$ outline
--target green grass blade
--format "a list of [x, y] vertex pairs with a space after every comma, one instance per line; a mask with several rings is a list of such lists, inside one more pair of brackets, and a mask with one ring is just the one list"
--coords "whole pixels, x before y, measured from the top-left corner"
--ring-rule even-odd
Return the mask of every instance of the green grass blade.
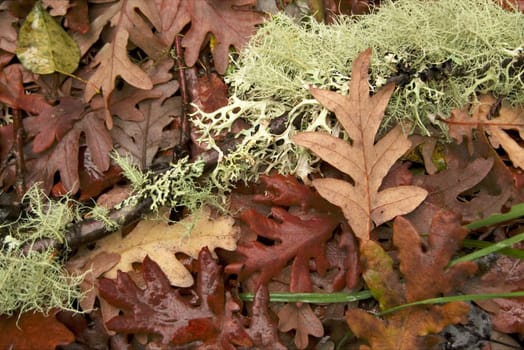
[[450, 267], [458, 263], [466, 261], [471, 261], [492, 253], [496, 252], [509, 247], [518, 242], [524, 240], [524, 233], [521, 233], [507, 239], [490, 245], [474, 252], [453, 260], [448, 267]]
[[[463, 242], [463, 246], [466, 248], [484, 248], [492, 246], [492, 245], [496, 243], [484, 241], [471, 239], [465, 239]], [[503, 248], [498, 251], [499, 254], [506, 255], [506, 256], [520, 259], [524, 259], [524, 251], [519, 249], [511, 248]]]
[[[317, 303], [321, 304], [330, 303], [341, 303], [352, 302], [372, 298], [371, 292], [366, 290], [367, 291], [362, 291], [350, 293], [338, 292], [340, 293], [294, 293], [276, 292], [270, 293], [270, 302], [294, 302]], [[252, 301], [254, 297], [254, 293], [241, 293], [240, 298], [245, 301]]]
[[470, 223], [471, 224], [466, 225], [466, 228], [471, 231], [476, 230], [480, 228], [494, 225], [521, 217], [524, 217], [524, 203], [520, 203], [515, 205], [511, 208], [509, 212], [502, 214], [494, 214], [484, 219], [475, 221]]
[[382, 311], [378, 315], [382, 316], [410, 307], [419, 305], [436, 304], [454, 302], [461, 301], [465, 301], [486, 300], [498, 298], [503, 298], [524, 297], [524, 291], [516, 291], [518, 292], [500, 293], [478, 294], [471, 294], [451, 296], [434, 298], [422, 300], [410, 303], [404, 304]]

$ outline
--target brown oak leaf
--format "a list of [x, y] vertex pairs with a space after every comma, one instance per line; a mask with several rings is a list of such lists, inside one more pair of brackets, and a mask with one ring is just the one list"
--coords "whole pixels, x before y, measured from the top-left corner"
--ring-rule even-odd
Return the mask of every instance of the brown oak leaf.
[[438, 207], [453, 211], [461, 214], [464, 221], [469, 222], [483, 218], [489, 215], [503, 210], [503, 206], [520, 201], [521, 195], [515, 185], [511, 172], [497, 153], [489, 143], [485, 135], [481, 134], [471, 142], [474, 151], [470, 154], [463, 146], [452, 143], [446, 145], [444, 157], [447, 168], [434, 175], [414, 175], [412, 184], [425, 188], [429, 193], [424, 203], [412, 213], [412, 217], [418, 216], [429, 203]]
[[224, 289], [222, 274], [218, 265], [206, 247], [200, 253], [198, 259], [198, 274], [194, 291], [194, 297], [197, 301], [182, 295], [179, 290], [172, 288], [166, 276], [155, 262], [147, 257], [143, 261], [142, 268], [145, 284], [145, 289], [139, 288], [132, 280], [127, 273], [119, 272], [116, 280], [103, 279], [99, 280], [99, 293], [112, 304], [122, 309], [124, 313], [115, 317], [106, 323], [109, 329], [124, 333], [143, 333], [160, 335], [164, 344], [170, 342], [179, 345], [200, 341], [204, 347], [213, 345], [223, 349], [235, 349], [235, 345], [252, 346], [253, 342], [242, 326], [238, 313], [240, 307]]
[[[83, 137], [85, 135], [85, 142], [90, 152], [90, 157], [98, 172], [106, 171], [110, 165], [109, 155], [112, 148], [112, 139], [104, 123], [104, 116], [101, 110], [93, 111], [88, 110], [84, 115], [72, 118], [77, 119], [72, 127], [66, 132], [61, 126], [54, 131], [55, 134], [42, 135], [40, 143], [35, 146], [38, 150], [43, 149], [60, 134], [60, 140], [54, 146], [38, 154], [27, 152], [27, 185], [42, 181], [42, 186], [46, 191], [50, 190], [55, 173], [59, 173], [62, 184], [67, 192], [76, 193], [80, 187], [79, 174], [79, 154]], [[42, 128], [37, 118], [26, 118], [26, 125], [30, 135], [37, 133]], [[64, 114], [64, 119], [71, 118]]]
[[299, 303], [288, 303], [278, 311], [279, 322], [278, 327], [281, 332], [287, 332], [294, 329], [295, 331], [295, 344], [298, 349], [305, 349], [308, 345], [308, 336], [311, 335], [318, 338], [322, 337], [324, 334], [324, 329], [321, 322], [312, 310], [309, 304], [302, 303], [297, 305]]
[[36, 312], [27, 312], [20, 315], [11, 315], [13, 316], [0, 315], [0, 349], [26, 350], [53, 350], [59, 345], [65, 345], [74, 341], [76, 337], [66, 327], [55, 318], [56, 310], [47, 315]]
[[[180, 97], [174, 95], [178, 88], [178, 82], [174, 80], [166, 83], [156, 85], [151, 91], [159, 94], [158, 98], [145, 100], [131, 105], [129, 100], [125, 100], [123, 104], [129, 107], [138, 105], [138, 111], [143, 117], [143, 121], [127, 121], [119, 118], [114, 120], [114, 127], [111, 131], [114, 141], [120, 145], [119, 150], [123, 150], [125, 154], [131, 156], [141, 169], [147, 169], [151, 164], [162, 143], [166, 138], [163, 129], [173, 121], [174, 117], [180, 113], [181, 109], [181, 104]], [[175, 134], [169, 137], [171, 147], [175, 145], [178, 141]]]
[[349, 96], [330, 91], [310, 87], [311, 94], [325, 107], [336, 114], [337, 118], [351, 139], [351, 143], [325, 133], [315, 132], [299, 133], [293, 137], [293, 142], [310, 149], [321, 158], [354, 179], [354, 185], [342, 180], [331, 178], [317, 179], [313, 180], [313, 185], [322, 196], [341, 208], [356, 236], [363, 242], [369, 240], [369, 234], [374, 224], [379, 225], [390, 220], [396, 216], [408, 213], [417, 207], [426, 197], [427, 191], [417, 186], [403, 186], [391, 187], [378, 191], [383, 179], [393, 164], [409, 149], [411, 144], [399, 124], [375, 143], [375, 138], [387, 105], [395, 86], [389, 83], [370, 97], [368, 78], [368, 70], [371, 57], [371, 48], [357, 56], [353, 63]]
[[467, 317], [469, 306], [464, 303], [457, 302], [429, 308], [419, 307], [412, 307], [387, 316], [382, 320], [373, 316], [361, 309], [352, 309], [347, 312], [347, 321], [353, 333], [359, 338], [366, 339], [369, 345], [361, 345], [359, 350], [399, 350], [430, 349], [441, 341], [438, 337], [430, 335], [430, 333], [435, 334], [440, 332], [448, 325], [467, 321]]
[[[163, 40], [167, 45], [171, 45], [176, 34], [189, 24], [189, 29], [182, 40], [182, 44], [185, 48], [185, 64], [191, 67], [196, 63], [200, 50], [209, 40], [209, 32], [213, 35], [216, 41], [212, 49], [215, 67], [221, 75], [226, 71], [229, 57], [229, 50], [231, 46], [240, 50], [255, 32], [257, 25], [262, 23], [264, 18], [262, 13], [254, 10], [256, 1], [250, 0], [178, 0], [174, 1], [164, 0], [156, 0], [164, 16], [162, 22], [162, 34]], [[167, 17], [168, 13], [172, 17]]]
[[[524, 289], [524, 262], [520, 259], [504, 256], [500, 256], [487, 272], [478, 278], [469, 280], [462, 289], [465, 293], [477, 294], [492, 293], [500, 293], [516, 291]], [[513, 298], [509, 299], [495, 298], [496, 299], [482, 300], [475, 301], [479, 306], [490, 313], [492, 322], [495, 329], [505, 333], [524, 333], [524, 298]]]
[[419, 234], [407, 219], [400, 217], [395, 218], [393, 229], [394, 230], [393, 243], [398, 249], [398, 257], [400, 261], [400, 270], [404, 277], [406, 298], [407, 302], [425, 299], [449, 293], [452, 289], [457, 287], [468, 277], [472, 276], [477, 271], [477, 265], [472, 262], [463, 262], [447, 268], [448, 263], [452, 257], [461, 247], [461, 242], [469, 232], [461, 224], [460, 218], [452, 212], [441, 210], [434, 215], [428, 234], [427, 242], [423, 243]]
[[524, 169], [524, 150], [517, 140], [508, 133], [511, 130], [518, 132], [520, 139], [524, 139], [524, 111], [522, 108], [509, 106], [506, 102], [502, 102], [497, 114], [492, 115], [496, 109], [497, 99], [490, 95], [479, 96], [478, 103], [473, 106], [470, 117], [467, 111], [457, 109], [453, 111], [451, 117], [445, 121], [449, 127], [449, 132], [450, 136], [456, 139], [458, 143], [461, 143], [464, 137], [471, 143], [472, 135], [472, 130], [481, 128], [488, 135], [488, 139], [495, 148], [502, 147], [507, 153], [514, 166]]
[[[370, 240], [360, 246], [364, 268], [363, 279], [383, 310], [408, 302], [435, 297], [448, 293], [462, 284], [465, 278], [471, 276], [476, 270], [476, 264], [468, 261], [446, 268], [450, 259], [460, 247], [460, 243], [466, 234], [466, 230], [460, 226], [460, 219], [452, 212], [441, 210], [433, 218], [427, 244], [422, 245], [419, 233], [415, 230], [409, 221], [400, 216], [395, 219], [393, 229], [393, 240], [399, 251], [400, 269], [404, 282], [393, 268], [393, 261], [380, 245]], [[350, 309], [347, 313], [348, 325], [357, 337], [366, 339], [370, 346], [361, 346], [361, 349], [390, 350], [427, 349], [439, 341], [434, 335], [448, 325], [467, 321], [469, 306], [461, 302], [454, 302], [439, 306], [414, 306], [386, 315], [381, 320], [360, 309]]]
[[[90, 101], [99, 89], [103, 93], [106, 112], [106, 124], [110, 130], [112, 126], [112, 120], [109, 110], [109, 102], [116, 85], [116, 78], [120, 77], [128, 83], [137, 88], [147, 90], [153, 87], [152, 81], [148, 74], [137, 65], [132, 62], [128, 54], [128, 42], [131, 42], [144, 51], [150, 59], [158, 60], [167, 52], [167, 48], [152, 32], [151, 27], [160, 28], [161, 24], [158, 9], [152, 1], [125, 0], [114, 4], [111, 10], [107, 9], [108, 16], [104, 17], [102, 22], [109, 21], [112, 25], [111, 39], [101, 48], [90, 65], [95, 72], [90, 76], [84, 92], [84, 101]], [[98, 36], [101, 32], [104, 26], [99, 26]]]

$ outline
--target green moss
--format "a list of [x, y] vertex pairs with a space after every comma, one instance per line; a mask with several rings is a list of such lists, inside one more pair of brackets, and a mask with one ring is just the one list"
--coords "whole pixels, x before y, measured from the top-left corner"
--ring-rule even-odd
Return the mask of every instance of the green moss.
[[[290, 136], [299, 131], [324, 131], [340, 137], [340, 128], [331, 115], [313, 99], [308, 90], [310, 85], [347, 94], [352, 60], [367, 47], [373, 48], [370, 82], [373, 91], [390, 79], [397, 79], [399, 83], [388, 107], [382, 130], [393, 124], [401, 123], [406, 131], [428, 134], [431, 126], [437, 126], [441, 137], [446, 137], [446, 128], [436, 119], [448, 117], [452, 108], [461, 107], [475, 100], [475, 94], [488, 92], [505, 98], [513, 104], [524, 105], [523, 84], [520, 77], [524, 72], [524, 59], [521, 55], [524, 42], [524, 17], [521, 13], [505, 11], [492, 0], [400, 0], [387, 3], [373, 14], [360, 17], [342, 17], [333, 25], [325, 25], [308, 18], [300, 23], [284, 15], [276, 15], [262, 27], [235, 61], [232, 71], [226, 78], [232, 93], [229, 105], [212, 113], [196, 113], [194, 123], [201, 130], [202, 140], [214, 147], [212, 136], [231, 127], [235, 120], [242, 119], [252, 126], [240, 134], [241, 141], [236, 149], [222, 157], [212, 176], [221, 187], [229, 184], [228, 179], [253, 180], [261, 173], [275, 169], [283, 173], [292, 173], [306, 179], [308, 174], [315, 171], [315, 159], [296, 148], [290, 141]], [[270, 132], [271, 123], [278, 118], [286, 118], [285, 131], [278, 134]]]

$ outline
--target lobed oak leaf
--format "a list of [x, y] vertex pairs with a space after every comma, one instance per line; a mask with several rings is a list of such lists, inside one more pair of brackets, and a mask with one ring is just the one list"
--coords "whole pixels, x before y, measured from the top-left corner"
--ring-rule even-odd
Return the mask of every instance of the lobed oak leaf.
[[444, 157], [447, 168], [434, 175], [414, 175], [412, 184], [425, 188], [429, 193], [424, 203], [412, 213], [411, 217], [416, 217], [429, 204], [461, 214], [464, 221], [469, 222], [483, 218], [493, 213], [500, 212], [508, 202], [519, 202], [521, 196], [516, 188], [511, 172], [497, 153], [489, 143], [485, 135], [480, 134], [472, 141], [473, 153], [469, 153], [465, 148], [455, 143], [447, 144]]
[[279, 320], [278, 329], [282, 332], [287, 332], [294, 329], [296, 333], [294, 341], [298, 349], [305, 349], [308, 345], [308, 336], [311, 335], [318, 338], [322, 337], [324, 334], [324, 329], [322, 324], [315, 313], [312, 310], [309, 304], [303, 303], [299, 305], [296, 303], [288, 303], [278, 311]]
[[[460, 219], [452, 212], [441, 210], [434, 215], [429, 232], [428, 242], [423, 250], [419, 233], [414, 228], [409, 221], [402, 217], [396, 217], [393, 227], [393, 240], [398, 249], [398, 255], [403, 282], [393, 268], [393, 261], [377, 242], [367, 241], [360, 246], [364, 269], [363, 277], [369, 289], [378, 302], [382, 310], [413, 301], [440, 296], [463, 283], [464, 278], [473, 274], [476, 270], [476, 264], [468, 261], [446, 269], [452, 256], [459, 248], [459, 244], [468, 231], [460, 226]], [[391, 314], [385, 315], [383, 319], [379, 319], [360, 309], [350, 309], [347, 313], [347, 323], [357, 337], [366, 339], [370, 346], [362, 346], [361, 349], [430, 349], [438, 340], [432, 334], [438, 333], [445, 327], [451, 324], [467, 321], [469, 306], [461, 301], [440, 306], [420, 306], [410, 307]]]
[[20, 315], [11, 315], [13, 316], [0, 315], [0, 348], [4, 349], [23, 350], [54, 350], [57, 346], [69, 344], [75, 340], [74, 335], [62, 324], [54, 317], [59, 310], [55, 310], [48, 315], [36, 312], [27, 312]]
[[503, 101], [496, 116], [492, 115], [496, 107], [497, 99], [490, 95], [484, 95], [479, 97], [478, 102], [471, 110], [471, 116], [464, 110], [454, 110], [449, 119], [445, 120], [449, 127], [450, 136], [456, 139], [458, 143], [461, 143], [464, 137], [471, 143], [473, 129], [481, 129], [486, 133], [491, 144], [496, 148], [502, 147], [507, 153], [514, 166], [524, 169], [524, 149], [520, 146], [518, 141], [508, 133], [512, 130], [518, 132], [520, 139], [524, 139], [524, 109], [517, 107], [512, 107]]
[[[103, 25], [109, 21], [112, 25], [112, 39], [101, 48], [91, 63], [91, 67], [96, 69], [89, 79], [84, 92], [84, 101], [90, 101], [99, 89], [103, 93], [106, 112], [106, 123], [111, 130], [112, 120], [109, 111], [109, 102], [115, 87], [115, 79], [119, 76], [134, 87], [145, 90], [150, 90], [153, 86], [152, 80], [146, 72], [132, 62], [129, 57], [127, 48], [129, 40], [145, 52], [150, 59], [158, 60], [168, 50], [153, 33], [150, 27], [160, 28], [160, 19], [158, 11], [153, 2], [146, 2], [134, 0], [119, 1], [112, 6], [110, 11], [111, 15], [105, 16], [98, 27], [97, 36], [101, 33]], [[88, 45], [83, 44], [84, 48]]]
[[429, 349], [441, 342], [437, 336], [430, 335], [438, 333], [444, 329], [448, 325], [467, 321], [469, 307], [466, 303], [458, 302], [454, 302], [445, 304], [441, 306], [423, 307], [412, 307], [399, 311], [392, 315], [386, 315], [383, 320], [375, 317], [361, 309], [352, 309], [348, 310], [346, 317], [349, 326], [354, 334], [359, 338], [366, 339], [369, 345], [364, 345], [360, 346], [360, 350], [400, 350]]
[[285, 350], [286, 348], [280, 341], [278, 337], [277, 326], [276, 321], [270, 316], [268, 307], [269, 303], [269, 293], [267, 287], [261, 284], [256, 291], [251, 309], [251, 317], [250, 326], [247, 331], [254, 343], [259, 349], [276, 350]]
[[[516, 291], [524, 289], [524, 262], [520, 259], [504, 256], [500, 256], [488, 270], [480, 277], [467, 281], [461, 291], [473, 294], [496, 293], [500, 293]], [[479, 300], [475, 303], [490, 313], [491, 318], [494, 328], [501, 332], [510, 333], [524, 333], [524, 298], [514, 298], [508, 299], [497, 298], [488, 300]]]
[[[173, 96], [178, 88], [178, 82], [173, 80], [166, 83], [157, 85], [150, 91], [159, 94], [158, 98], [145, 100], [133, 105], [129, 105], [129, 100], [125, 100], [127, 107], [138, 105], [138, 111], [143, 117], [143, 121], [128, 121], [120, 119], [114, 119], [114, 127], [111, 131], [114, 140], [119, 144], [120, 148], [127, 154], [134, 158], [136, 164], [140, 165], [141, 169], [147, 169], [152, 163], [154, 157], [165, 140], [166, 134], [163, 129], [174, 120], [174, 116], [180, 113], [181, 109], [181, 104], [180, 97]], [[174, 146], [177, 141], [176, 135], [170, 135], [170, 146]]]
[[302, 219], [289, 213], [285, 209], [273, 207], [271, 211], [272, 219], [252, 209], [246, 210], [241, 213], [240, 219], [246, 223], [253, 232], [260, 236], [275, 242], [275, 244], [268, 246], [256, 241], [239, 244], [236, 250], [234, 261], [226, 266], [225, 271], [231, 274], [238, 274], [240, 279], [244, 279], [256, 272], [261, 272], [258, 284], [266, 284], [272, 277], [276, 275], [292, 260], [292, 272], [290, 286], [290, 292], [306, 292], [311, 291], [311, 280], [309, 274], [309, 259], [315, 260], [317, 268], [321, 274], [327, 269], [326, 244], [338, 224], [338, 217], [321, 212], [309, 219]]
[[462, 227], [460, 217], [449, 211], [440, 210], [433, 217], [428, 235], [427, 244], [422, 243], [420, 235], [407, 219], [400, 217], [396, 218], [393, 225], [394, 234], [393, 243], [398, 249], [398, 257], [400, 261], [400, 270], [404, 277], [406, 301], [410, 302], [434, 297], [440, 294], [446, 294], [463, 283], [466, 278], [471, 276], [477, 271], [477, 265], [472, 262], [462, 262], [448, 268], [447, 266], [452, 257], [461, 247], [461, 243], [468, 232], [466, 228]]
[[171, 342], [176, 345], [182, 345], [197, 342], [201, 343], [201, 348], [235, 349], [235, 345], [250, 347], [254, 344], [242, 326], [238, 313], [240, 307], [224, 289], [222, 274], [218, 265], [207, 248], [203, 248], [198, 257], [198, 273], [194, 292], [198, 300], [194, 302], [181, 294], [179, 290], [172, 288], [169, 280], [156, 263], [147, 256], [142, 263], [145, 289], [139, 288], [131, 279], [127, 273], [119, 272], [116, 280], [101, 279], [99, 283], [100, 294], [107, 300], [123, 310], [123, 314], [115, 317], [106, 323], [109, 329], [125, 333], [143, 333], [160, 335], [164, 344]]
[[399, 215], [405, 214], [416, 208], [427, 197], [427, 191], [417, 186], [402, 186], [392, 187], [379, 191], [382, 181], [391, 167], [410, 147], [410, 142], [400, 126], [396, 126], [375, 144], [375, 138], [389, 100], [395, 88], [393, 84], [389, 84], [380, 89], [373, 96], [369, 96], [368, 70], [371, 54], [370, 48], [357, 57], [353, 62], [349, 96], [343, 96], [335, 92], [310, 87], [311, 94], [325, 107], [336, 114], [337, 118], [351, 139], [351, 144], [328, 134], [316, 132], [306, 132], [295, 135], [292, 140], [297, 144], [308, 148], [324, 160], [351, 177], [356, 184], [352, 185], [342, 180], [329, 178], [313, 180], [313, 185], [324, 198], [341, 208], [356, 236], [363, 242], [369, 240], [369, 234], [374, 224], [379, 225]]
[[23, 84], [25, 84], [23, 72], [21, 65], [14, 64], [16, 65], [10, 65], [2, 69], [0, 73], [0, 102], [5, 103], [13, 108], [20, 109], [33, 114], [38, 114], [47, 110], [51, 107], [45, 100], [44, 96], [37, 94], [26, 94], [25, 89]]
[[[204, 209], [198, 213], [170, 226], [166, 220], [143, 220], [129, 233], [123, 238], [121, 231], [117, 231], [98, 241], [94, 250], [80, 250], [67, 265], [81, 272], [87, 271], [91, 266], [96, 267], [96, 277], [101, 276], [108, 278], [115, 278], [119, 270], [126, 272], [133, 271], [133, 264], [138, 263], [148, 256], [159, 264], [171, 285], [182, 287], [190, 287], [193, 283], [193, 277], [180, 261], [175, 258], [175, 253], [182, 252], [192, 257], [196, 258], [202, 247], [207, 246], [211, 251], [218, 247], [228, 250], [235, 250], [236, 244], [237, 228], [233, 227], [233, 219], [227, 216], [211, 219], [209, 209]], [[96, 279], [92, 278], [81, 286], [82, 291], [87, 292], [96, 284]], [[94, 300], [92, 294], [88, 294], [92, 299], [82, 301], [82, 308], [92, 308]], [[101, 265], [95, 261], [100, 259], [100, 255], [110, 258], [108, 265]], [[112, 263], [114, 258], [113, 254], [117, 254], [119, 258], [118, 262]], [[110, 310], [103, 310], [104, 317], [111, 314]]]
[[33, 152], [40, 153], [48, 149], [56, 142], [60, 142], [63, 137], [74, 127], [75, 123], [83, 117], [85, 113], [84, 108], [84, 103], [80, 99], [70, 96], [65, 96], [60, 98], [57, 105], [40, 112], [37, 117], [27, 119], [24, 125], [29, 137], [34, 136], [32, 147]]
[[217, 40], [212, 49], [215, 67], [218, 73], [222, 74], [226, 71], [229, 55], [230, 46], [241, 49], [256, 31], [256, 26], [262, 23], [264, 18], [262, 13], [254, 10], [255, 0], [223, 0], [219, 1], [213, 0], [189, 1], [182, 0], [174, 1], [163, 1], [157, 0], [157, 4], [162, 8], [164, 13], [169, 14], [173, 17], [163, 17], [163, 41], [171, 45], [176, 34], [189, 24], [190, 26], [182, 41], [182, 45], [185, 49], [185, 62], [188, 66], [192, 66], [196, 63], [200, 50], [209, 40], [209, 32]]
[[[88, 111], [81, 118], [76, 121], [71, 129], [61, 137], [60, 141], [53, 147], [37, 155], [30, 153], [27, 162], [28, 168], [27, 179], [27, 184], [31, 184], [42, 181], [43, 187], [47, 192], [51, 188], [54, 175], [58, 172], [65, 191], [75, 193], [78, 191], [80, 183], [79, 178], [79, 153], [81, 145], [80, 143], [82, 136], [85, 136], [85, 140], [94, 164], [99, 172], [105, 171], [109, 168], [110, 162], [109, 154], [112, 148], [112, 139], [107, 129], [104, 124], [104, 117], [102, 111]], [[39, 124], [35, 118], [27, 118], [28, 131], [37, 132]], [[43, 142], [37, 145], [37, 150], [44, 147], [47, 144]], [[54, 138], [52, 135], [43, 135], [42, 140], [49, 137]]]

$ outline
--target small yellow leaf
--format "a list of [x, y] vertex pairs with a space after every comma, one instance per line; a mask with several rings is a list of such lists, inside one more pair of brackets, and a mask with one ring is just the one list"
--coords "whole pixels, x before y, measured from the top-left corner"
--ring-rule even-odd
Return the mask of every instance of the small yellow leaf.
[[37, 1], [20, 29], [16, 51], [16, 55], [24, 67], [33, 72], [39, 74], [50, 74], [56, 72], [70, 74], [76, 70], [78, 66], [80, 58], [80, 51], [77, 44], [42, 6], [40, 1]]

